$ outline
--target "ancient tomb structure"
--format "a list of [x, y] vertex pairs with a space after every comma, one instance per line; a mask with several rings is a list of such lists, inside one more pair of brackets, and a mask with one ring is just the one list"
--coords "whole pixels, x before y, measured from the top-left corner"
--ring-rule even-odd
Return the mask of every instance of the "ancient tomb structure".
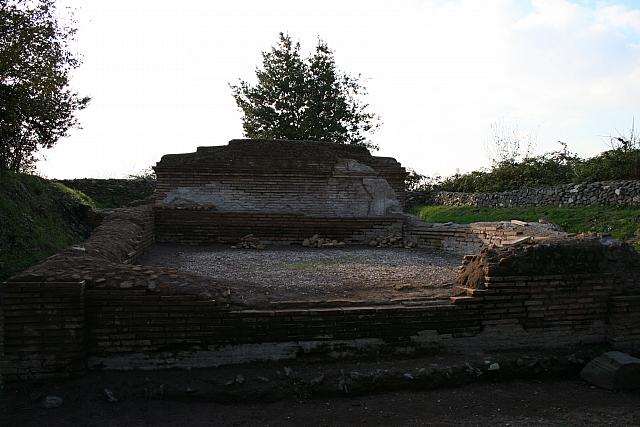
[[[321, 143], [272, 141], [232, 141], [228, 146], [201, 148], [195, 153], [165, 156], [157, 165], [158, 184], [155, 204], [105, 212], [89, 238], [79, 245], [68, 248], [0, 284], [0, 382], [42, 379], [81, 374], [90, 369], [128, 369], [191, 368], [319, 356], [331, 357], [400, 356], [427, 354], [450, 355], [538, 350], [564, 351], [593, 346], [640, 353], [640, 257], [631, 247], [595, 239], [568, 238], [559, 231], [531, 224], [425, 224], [402, 214], [404, 169], [393, 159], [374, 157], [364, 148]], [[460, 296], [435, 300], [392, 301], [353, 306], [343, 301], [323, 307], [301, 301], [294, 308], [248, 305], [240, 289], [252, 289], [261, 276], [243, 283], [213, 276], [202, 276], [161, 266], [138, 265], [139, 256], [158, 240], [188, 243], [235, 242], [247, 232], [275, 242], [299, 242], [315, 232], [356, 243], [396, 229], [420, 248], [437, 248], [468, 255], [456, 283]]]
[[197, 243], [232, 243], [250, 232], [263, 241], [282, 243], [298, 242], [316, 233], [354, 243], [364, 243], [369, 235], [395, 232], [402, 233], [405, 170], [395, 159], [373, 156], [363, 147], [322, 142], [266, 140], [232, 140], [227, 146], [199, 147], [196, 153], [164, 155], [155, 168], [157, 176], [156, 201], [156, 237], [158, 242]]

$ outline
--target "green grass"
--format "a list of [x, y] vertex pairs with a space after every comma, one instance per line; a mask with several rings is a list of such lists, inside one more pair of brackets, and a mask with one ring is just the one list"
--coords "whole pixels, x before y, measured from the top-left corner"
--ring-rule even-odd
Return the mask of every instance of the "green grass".
[[83, 218], [87, 205], [93, 205], [92, 200], [80, 192], [35, 176], [0, 171], [0, 281], [5, 279], [70, 245], [82, 240], [86, 236], [87, 230]]
[[618, 208], [614, 207], [588, 208], [564, 208], [552, 207], [530, 208], [491, 208], [436, 206], [422, 206], [413, 208], [412, 212], [425, 222], [451, 222], [464, 224], [473, 222], [492, 221], [505, 221], [516, 219], [529, 222], [544, 219], [560, 226], [566, 231], [571, 233], [588, 232], [603, 232], [610, 233], [614, 238], [625, 240], [637, 238], [640, 233], [640, 208]]
[[88, 196], [79, 190], [68, 187], [60, 183], [56, 182], [50, 183], [55, 186], [60, 190], [65, 193], [66, 193], [80, 202], [91, 207], [96, 208], [96, 202]]

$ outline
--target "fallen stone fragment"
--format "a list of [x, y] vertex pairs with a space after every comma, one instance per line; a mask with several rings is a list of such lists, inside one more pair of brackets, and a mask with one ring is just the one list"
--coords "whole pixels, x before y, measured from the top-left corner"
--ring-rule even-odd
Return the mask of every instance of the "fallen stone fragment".
[[106, 398], [109, 403], [114, 403], [118, 402], [118, 398], [116, 398], [114, 394], [110, 389], [106, 388], [103, 391]]
[[513, 219], [510, 222], [515, 225], [522, 226], [528, 226], [529, 224], [527, 222]]
[[63, 403], [63, 399], [61, 398], [62, 397], [49, 395], [45, 397], [42, 403], [42, 407], [46, 409], [51, 409], [60, 407]]
[[610, 351], [594, 359], [585, 366], [581, 373], [581, 378], [590, 383], [599, 387], [611, 390], [630, 390], [640, 388], [640, 359], [618, 351]]
[[239, 242], [235, 245], [231, 246], [231, 248], [236, 249], [255, 249], [262, 250], [266, 248], [264, 244], [260, 242], [260, 240], [252, 234], [249, 234], [242, 237]]
[[325, 378], [324, 374], [322, 374], [318, 376], [311, 379], [310, 382], [311, 385], [317, 385], [322, 384]]
[[531, 242], [533, 237], [529, 236], [525, 236], [517, 239], [502, 242], [502, 246], [516, 246]]
[[397, 234], [394, 234], [386, 236], [379, 236], [369, 240], [367, 244], [371, 247], [378, 247], [385, 248], [389, 247], [406, 248], [408, 249], [416, 246], [415, 242], [407, 241], [404, 240], [401, 235]]
[[302, 243], [303, 247], [322, 248], [343, 247], [347, 244], [343, 241], [339, 241], [335, 239], [325, 238], [320, 237], [318, 234], [314, 234], [311, 238], [305, 238]]

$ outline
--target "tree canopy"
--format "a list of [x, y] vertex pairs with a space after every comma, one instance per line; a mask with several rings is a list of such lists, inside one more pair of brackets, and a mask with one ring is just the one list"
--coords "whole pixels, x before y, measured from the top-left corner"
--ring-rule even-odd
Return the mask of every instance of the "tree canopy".
[[337, 69], [333, 52], [324, 41], [319, 40], [314, 53], [308, 57], [301, 57], [299, 42], [293, 42], [290, 36], [280, 33], [278, 43], [269, 51], [262, 53], [262, 68], [256, 68], [257, 84], [253, 85], [241, 79], [237, 85], [231, 85], [234, 98], [243, 115], [243, 129], [247, 137], [256, 138], [327, 141], [365, 146], [371, 148], [378, 148], [367, 138], [380, 127], [379, 116], [368, 111], [368, 105], [360, 99], [367, 92], [360, 80], [360, 76], [353, 76]]
[[89, 98], [81, 97], [69, 88], [69, 72], [79, 66], [79, 61], [70, 50], [69, 44], [76, 30], [60, 23], [58, 19], [54, 0], [0, 0], [0, 169], [23, 171], [33, 169], [36, 152], [41, 148], [50, 148], [62, 137], [66, 136], [69, 129], [78, 125], [76, 113], [88, 104]]

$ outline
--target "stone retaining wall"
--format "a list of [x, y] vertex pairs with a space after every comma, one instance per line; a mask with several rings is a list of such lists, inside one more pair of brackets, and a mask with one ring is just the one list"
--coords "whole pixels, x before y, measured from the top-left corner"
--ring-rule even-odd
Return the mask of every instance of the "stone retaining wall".
[[476, 193], [438, 192], [434, 194], [414, 192], [409, 194], [409, 201], [408, 206], [415, 206], [419, 204], [426, 204], [454, 206], [503, 207], [539, 207], [546, 206], [569, 207], [627, 206], [640, 206], [640, 181], [632, 180], [630, 181], [607, 181], [582, 184], [566, 184], [553, 187], [530, 188], [494, 193]]

